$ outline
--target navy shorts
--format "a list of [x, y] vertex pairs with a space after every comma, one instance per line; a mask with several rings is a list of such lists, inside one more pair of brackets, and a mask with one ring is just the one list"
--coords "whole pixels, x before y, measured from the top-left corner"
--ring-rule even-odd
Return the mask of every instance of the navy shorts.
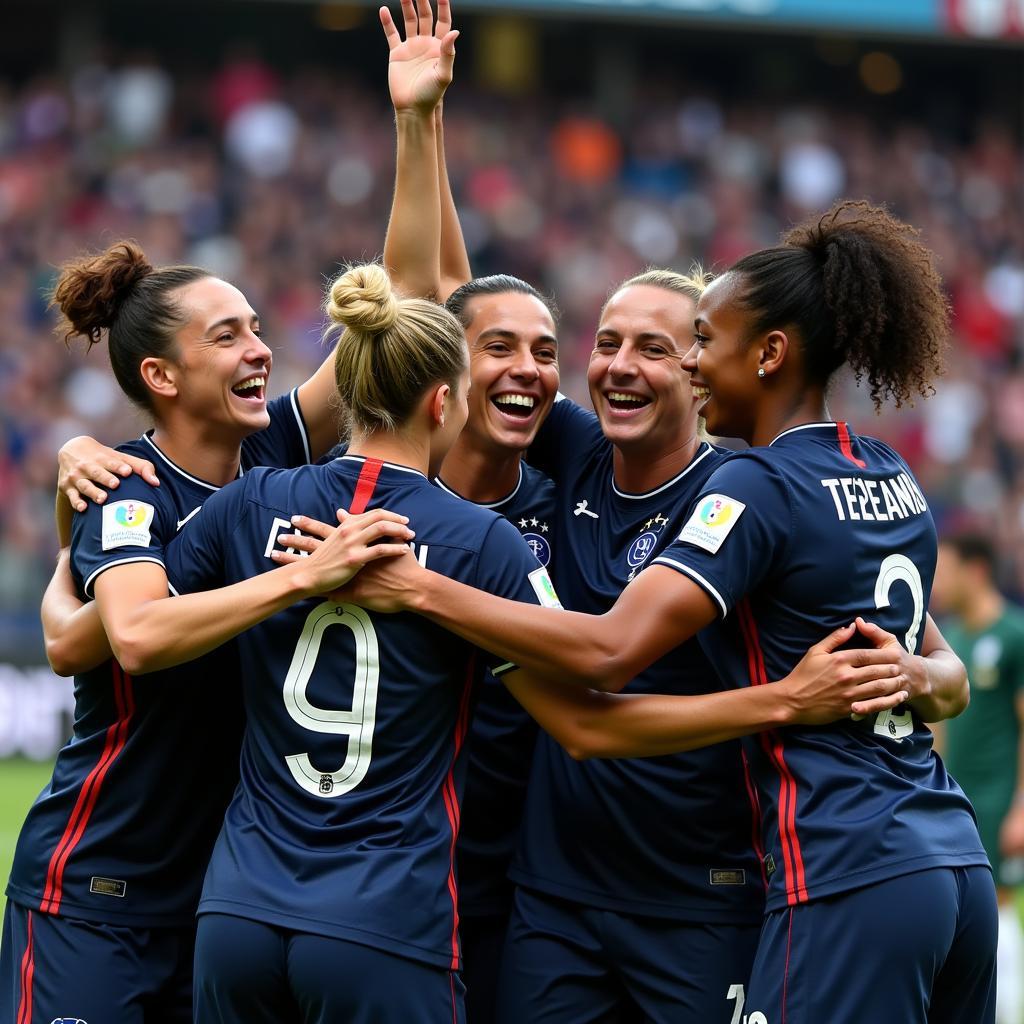
[[642, 1021], [660, 1024], [731, 1024], [737, 1000], [747, 981], [761, 926], [705, 924], [619, 913], [595, 908], [520, 888], [516, 892], [501, 969], [496, 1020], [501, 1024], [619, 1024], [624, 1021]]
[[404, 1024], [465, 1024], [464, 987], [456, 972], [341, 939], [295, 931], [231, 915], [204, 914], [199, 917], [195, 964], [195, 1024], [277, 1024], [300, 1021], [306, 1024], [379, 1024], [392, 1021]]
[[192, 968], [194, 928], [142, 928], [93, 922], [42, 913], [9, 901], [6, 906], [0, 950], [0, 1022], [16, 1024], [46, 1024], [62, 1020], [135, 1024], [190, 1024], [192, 1017]]
[[997, 907], [991, 872], [987, 866], [930, 869], [767, 914], [747, 993], [744, 1015], [749, 1024], [993, 1024], [995, 1012], [995, 962], [997, 931]]

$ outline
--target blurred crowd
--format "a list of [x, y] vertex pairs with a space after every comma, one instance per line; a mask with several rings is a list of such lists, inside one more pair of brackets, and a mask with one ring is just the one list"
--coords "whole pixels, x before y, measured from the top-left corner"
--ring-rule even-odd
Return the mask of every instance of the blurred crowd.
[[[549, 96], [511, 100], [455, 85], [445, 111], [448, 163], [475, 272], [517, 273], [552, 293], [562, 312], [560, 334], [566, 391], [586, 401], [582, 379], [598, 311], [612, 284], [647, 265], [724, 267], [740, 255], [774, 241], [785, 226], [847, 195], [881, 201], [916, 225], [939, 257], [956, 320], [948, 371], [932, 400], [875, 419], [870, 403], [851, 381], [836, 390], [835, 408], [863, 432], [879, 433], [905, 453], [928, 492], [941, 528], [970, 524], [989, 530], [1001, 542], [1003, 585], [1018, 596], [1024, 589], [1024, 161], [1019, 130], [978, 118], [945, 138], [912, 123], [879, 123], [855, 105], [738, 103], [660, 79], [637, 82], [629, 118], [615, 123], [596, 106]], [[204, 73], [178, 73], [140, 59], [114, 67], [94, 64], [15, 87], [0, 82], [0, 485], [0, 659], [20, 650], [32, 631], [55, 548], [52, 520], [56, 449], [69, 437], [86, 431], [109, 443], [135, 436], [145, 426], [115, 388], [103, 349], [67, 351], [55, 336], [44, 293], [62, 259], [127, 236], [138, 239], [154, 263], [198, 262], [239, 285], [260, 315], [275, 358], [271, 391], [277, 394], [301, 380], [322, 356], [320, 301], [324, 282], [341, 261], [373, 257], [381, 252], [393, 180], [393, 131], [382, 65], [379, 88], [323, 67], [283, 73], [251, 51], [238, 50]]]

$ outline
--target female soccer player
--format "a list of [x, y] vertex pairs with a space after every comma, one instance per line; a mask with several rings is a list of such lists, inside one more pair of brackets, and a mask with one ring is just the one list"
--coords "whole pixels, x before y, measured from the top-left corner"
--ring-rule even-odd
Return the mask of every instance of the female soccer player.
[[[478, 858], [480, 808], [487, 833], [509, 839], [517, 832], [519, 803], [506, 807], [515, 762], [500, 756], [502, 735], [490, 723], [516, 721], [492, 686], [474, 726], [484, 736], [469, 784], [461, 864], [471, 884], [461, 906], [471, 923], [463, 942], [469, 1005], [488, 1019], [570, 1021], [622, 1014], [638, 1004], [647, 1020], [705, 1022], [731, 1007], [726, 998], [747, 980], [763, 911], [761, 869], [751, 847], [751, 820], [734, 812], [749, 801], [738, 743], [655, 759], [575, 762], [553, 738], [542, 735], [535, 755], [522, 836], [511, 876], [518, 882], [517, 906], [505, 951], [504, 981], [495, 1004], [498, 942], [507, 914], [477, 915], [482, 880], [497, 895], [509, 857]], [[599, 615], [612, 605], [624, 586], [672, 540], [700, 487], [724, 455], [698, 439], [697, 401], [679, 361], [688, 343], [699, 283], [670, 272], [652, 272], [623, 283], [604, 309], [588, 374], [596, 416], [563, 399], [538, 433], [535, 411], [524, 405], [506, 411], [523, 413], [521, 435], [531, 432], [530, 471], [545, 470], [557, 484], [556, 515], [543, 517], [552, 529], [536, 541], [546, 555], [554, 535], [554, 579], [566, 608]], [[469, 270], [459, 232], [442, 213], [439, 244], [431, 182], [433, 158], [420, 156], [400, 175], [385, 258], [413, 288], [444, 296], [454, 272]], [[467, 427], [442, 471], [447, 474], [460, 446], [477, 457], [459, 459], [464, 491], [492, 486], [488, 465], [508, 466], [509, 458], [495, 460], [498, 444], [480, 445], [496, 419], [507, 420], [487, 380], [474, 380], [475, 400]], [[514, 294], [476, 307], [463, 321], [474, 353], [476, 338], [502, 349], [537, 335], [538, 303]], [[702, 694], [718, 684], [696, 640], [677, 647], [631, 682], [629, 692]], [[399, 160], [415, 148], [399, 115]], [[441, 209], [452, 211], [443, 165], [438, 177]], [[453, 300], [496, 279], [483, 279], [454, 292]], [[522, 776], [529, 747], [523, 742], [517, 752]], [[399, 199], [401, 185], [418, 173], [418, 182]], [[962, 679], [963, 668], [953, 659], [953, 676]], [[392, 61], [400, 50], [392, 31]], [[675, 810], [666, 828], [665, 807]], [[608, 820], [620, 825], [609, 835]]]
[[[450, 62], [437, 74], [451, 26], [451, 10], [441, 1], [432, 35], [428, 8], [415, 11], [409, 0], [404, 5], [404, 42], [385, 7], [380, 12], [389, 48], [389, 91], [394, 108], [397, 137], [396, 187], [383, 258], [397, 286], [407, 293], [445, 300], [464, 328], [469, 349], [471, 381], [468, 422], [446, 457], [435, 483], [461, 497], [501, 514], [521, 532], [543, 565], [551, 560], [554, 490], [550, 480], [522, 460], [554, 400], [559, 385], [555, 316], [550, 304], [531, 286], [506, 274], [473, 280], [449, 183], [444, 155], [442, 97], [451, 78]], [[537, 725], [491, 673], [484, 677], [466, 741], [468, 767], [457, 850], [460, 928], [468, 1020], [493, 1020], [498, 963], [513, 899], [507, 874], [518, 834], [531, 757], [537, 733]]]
[[[257, 464], [295, 465], [323, 452], [337, 435], [332, 408], [333, 374], [330, 363], [294, 392], [268, 403], [265, 394], [272, 361], [253, 311], [239, 290], [196, 267], [153, 268], [133, 243], [122, 243], [66, 266], [54, 292], [67, 334], [96, 342], [105, 334], [114, 371], [125, 394], [154, 420], [155, 428], [123, 451], [160, 462], [163, 480], [158, 488], [135, 476], [122, 482], [116, 500], [76, 517], [70, 565], [80, 594], [97, 600], [74, 610], [62, 643], [82, 646], [74, 656], [93, 667], [76, 675], [75, 734], [58, 756], [52, 780], [30, 811], [19, 838], [7, 893], [0, 988], [3, 1017], [21, 1023], [66, 1018], [126, 1022], [191, 1020], [191, 970], [195, 907], [209, 853], [236, 781], [241, 724], [236, 661], [229, 647], [180, 669], [136, 679], [134, 674], [173, 663], [151, 656], [156, 643], [178, 661], [210, 651], [225, 639], [215, 631], [233, 621], [232, 630], [288, 601], [288, 579], [276, 577], [261, 595], [249, 585], [229, 605], [189, 598], [197, 613], [175, 634], [168, 617], [147, 611], [147, 601], [168, 594], [162, 559], [165, 546], [217, 488]], [[103, 626], [118, 656], [112, 661]]]
[[[452, 635], [415, 617], [373, 619], [359, 608], [327, 602], [298, 605], [239, 638], [248, 722], [242, 757], [242, 782], [213, 855], [202, 900], [196, 956], [196, 1009], [199, 1022], [250, 1020], [440, 1021], [463, 1020], [454, 859], [472, 689], [486, 661]], [[328, 465], [285, 473], [256, 471], [206, 505], [169, 552], [172, 582], [189, 590], [229, 584], [274, 567], [267, 555], [281, 529], [299, 509], [330, 516], [339, 503], [355, 511], [382, 502], [407, 511], [415, 523], [417, 556], [425, 565], [517, 600], [549, 599], [547, 575], [515, 528], [497, 514], [455, 497], [430, 483], [468, 416], [468, 355], [461, 325], [451, 313], [426, 300], [397, 300], [382, 268], [367, 265], [348, 271], [332, 285], [327, 314], [345, 329], [337, 347], [338, 390], [354, 426], [348, 454]]]
[[[684, 361], [711, 432], [742, 437], [754, 447], [729, 459], [709, 477], [677, 539], [601, 617], [531, 609], [492, 599], [398, 559], [389, 571], [357, 577], [349, 592], [364, 605], [417, 611], [526, 668], [607, 687], [623, 685], [653, 660], [707, 626], [705, 646], [724, 681], [747, 678], [755, 692], [787, 669], [821, 630], [869, 614], [915, 652], [933, 628], [925, 613], [937, 546], [927, 502], [902, 459], [888, 447], [827, 418], [825, 395], [833, 373], [846, 364], [866, 378], [876, 402], [928, 392], [948, 329], [947, 308], [932, 260], [911, 229], [865, 203], [842, 203], [819, 220], [790, 231], [780, 246], [744, 258], [704, 293], [697, 304], [696, 341]], [[925, 721], [956, 713], [966, 694], [930, 691], [925, 676], [906, 707], [820, 729], [770, 731], [744, 744], [760, 799], [768, 912], [749, 987], [742, 995], [749, 1019], [847, 1022], [992, 1021], [996, 912], [992, 881], [968, 803], [933, 753]]]

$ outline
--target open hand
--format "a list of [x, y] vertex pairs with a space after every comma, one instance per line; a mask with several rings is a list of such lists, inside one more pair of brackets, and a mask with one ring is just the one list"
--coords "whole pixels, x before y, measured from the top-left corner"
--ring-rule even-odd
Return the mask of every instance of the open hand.
[[388, 80], [392, 102], [396, 111], [412, 110], [429, 114], [438, 105], [453, 77], [455, 41], [460, 33], [451, 30], [451, 12], [449, 0], [437, 0], [437, 19], [432, 31], [433, 17], [429, 0], [402, 0], [405, 35], [404, 43], [387, 7], [381, 7], [379, 13], [390, 51]]
[[[795, 714], [795, 723], [805, 725], [821, 725], [849, 717], [854, 710], [861, 715], [874, 714], [897, 706], [909, 699], [909, 682], [901, 667], [900, 652], [887, 643], [875, 648], [836, 650], [852, 638], [858, 628], [856, 622], [836, 630], [822, 641], [811, 647], [791, 673], [782, 681]], [[893, 636], [882, 630], [877, 631], [885, 637]]]
[[284, 564], [307, 558], [305, 569], [312, 575], [311, 590], [314, 594], [332, 596], [369, 562], [409, 554], [408, 541], [414, 537], [414, 532], [407, 527], [408, 518], [380, 509], [356, 515], [338, 509], [339, 526], [331, 526], [305, 516], [292, 516], [292, 525], [306, 534], [281, 534], [277, 541], [287, 550], [272, 550], [271, 555], [273, 561]]
[[108, 495], [103, 488], [112, 489], [118, 487], [119, 479], [136, 473], [153, 486], [158, 486], [159, 482], [153, 464], [146, 460], [114, 450], [85, 435], [70, 438], [58, 452], [58, 488], [67, 498], [73, 509], [83, 513], [87, 507], [86, 499], [102, 505]]

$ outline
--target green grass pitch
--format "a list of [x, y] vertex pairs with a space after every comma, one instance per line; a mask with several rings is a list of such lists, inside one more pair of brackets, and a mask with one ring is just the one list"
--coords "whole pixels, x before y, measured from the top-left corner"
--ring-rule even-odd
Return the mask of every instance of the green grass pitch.
[[0, 912], [5, 904], [4, 894], [17, 838], [28, 809], [49, 778], [52, 768], [51, 762], [36, 762], [25, 759], [0, 760]]

